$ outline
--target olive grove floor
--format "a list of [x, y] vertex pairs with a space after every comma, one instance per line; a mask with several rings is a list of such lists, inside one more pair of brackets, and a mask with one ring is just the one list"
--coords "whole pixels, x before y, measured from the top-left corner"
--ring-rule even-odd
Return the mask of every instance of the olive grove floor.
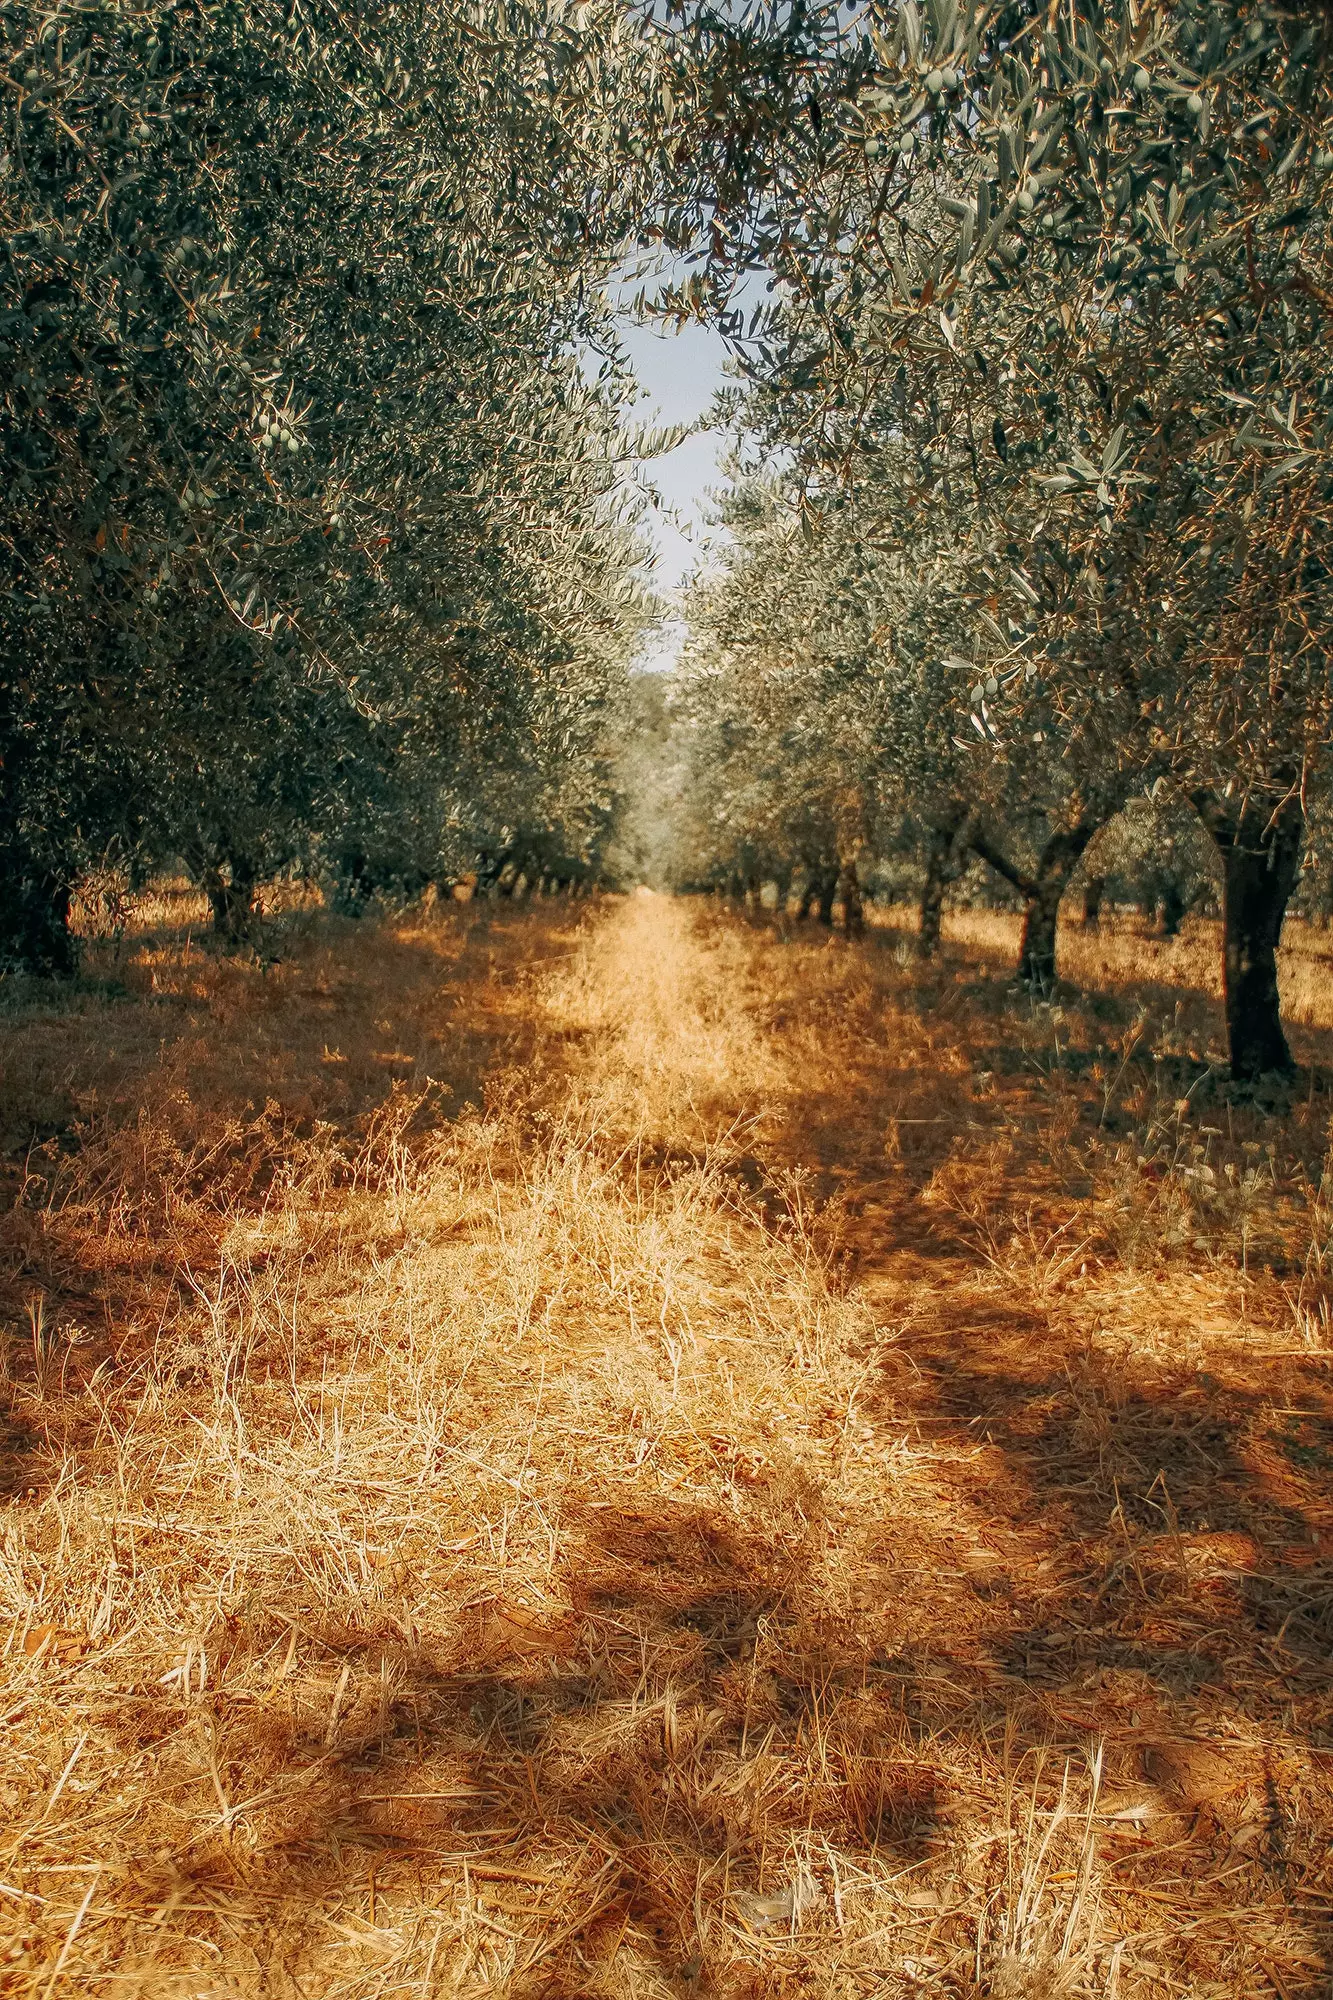
[[293, 911], [277, 950], [242, 963], [201, 951], [184, 899], [162, 896], [73, 997], [21, 996], [4, 1017], [0, 1438], [0, 1985], [13, 1995], [584, 1996], [1325, 1995], [1333, 1972], [1333, 1384], [1333, 1180], [1326, 1178], [1333, 1023], [1320, 1017], [1322, 942], [1303, 942], [1300, 1091], [1279, 1106], [1233, 1103], [1208, 1058], [1218, 1012], [1208, 977], [1123, 929], [1066, 954], [1085, 993], [1037, 1008], [1007, 986], [1004, 921], [957, 918], [943, 964], [922, 971], [890, 924], [864, 946], [651, 895], [526, 910], [472, 903], [361, 927]]

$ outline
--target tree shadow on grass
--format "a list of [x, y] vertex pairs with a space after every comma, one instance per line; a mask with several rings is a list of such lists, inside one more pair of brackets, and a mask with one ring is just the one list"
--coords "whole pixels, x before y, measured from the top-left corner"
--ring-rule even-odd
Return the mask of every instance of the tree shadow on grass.
[[[901, 1721], [900, 1693], [874, 1689], [854, 1630], [821, 1630], [804, 1598], [802, 1562], [786, 1537], [634, 1490], [571, 1513], [558, 1600], [538, 1611], [494, 1597], [473, 1605], [449, 1633], [371, 1634], [312, 1619], [298, 1635], [288, 1705], [200, 1696], [195, 1732], [150, 1701], [129, 1702], [118, 1722], [123, 1755], [157, 1753], [164, 1796], [181, 1796], [177, 1836], [146, 1869], [145, 1904], [266, 1921], [274, 1946], [265, 1976], [328, 1977], [328, 1913], [373, 1908], [372, 1872], [382, 1904], [412, 1891], [448, 1934], [438, 1971], [461, 1979], [502, 1936], [511, 1993], [589, 1991], [589, 1973], [617, 1956], [670, 1991], [767, 1991], [744, 1965], [747, 1938], [757, 1958], [795, 1931], [806, 1897], [826, 1898], [812, 1871], [826, 1841], [902, 1873], [930, 1859], [950, 1821], [949, 1782]], [[285, 1634], [260, 1618], [236, 1643], [270, 1655]], [[210, 1779], [215, 1798], [250, 1798], [229, 1827], [200, 1804]], [[343, 1709], [330, 1723], [330, 1690], [342, 1690]]]
[[[1333, 1571], [1327, 1547], [1333, 1524], [1333, 1405], [1320, 1361], [1288, 1374], [1300, 1415], [1275, 1422], [1274, 1397], [1230, 1379], [1059, 1349], [1035, 1316], [970, 1297], [948, 1340], [906, 1341], [916, 1399], [943, 1420], [931, 1430], [937, 1446], [967, 1447], [971, 1461], [959, 1474], [959, 1518], [970, 1511], [979, 1539], [964, 1555], [977, 1611], [959, 1614], [959, 1640], [978, 1617], [990, 1625], [984, 1652], [1012, 1691], [1006, 1707], [1044, 1729], [1055, 1754], [1073, 1757], [1100, 1741], [1111, 1802], [1140, 1837], [1123, 1847], [1116, 1884], [1158, 1898], [1164, 1873], [1194, 1919], [1277, 1898], [1325, 1977], [1333, 1966], [1327, 1866], [1333, 1721]], [[885, 1429], [902, 1420], [900, 1383], [886, 1385]], [[1287, 1974], [1293, 1992], [1310, 1990], [1300, 1970]]]
[[[207, 1635], [211, 1678], [190, 1683], [188, 1657], [167, 1691], [155, 1666], [106, 1724], [125, 1761], [152, 1760], [159, 1816], [135, 1827], [124, 1857], [127, 1946], [157, 1977], [171, 1954], [201, 1971], [240, 1965], [239, 1925], [263, 1959], [255, 1978], [308, 1995], [346, 1984], [347, 1954], [409, 1911], [422, 1939], [411, 1977], [515, 1993], [587, 1996], [617, 1967], [640, 1991], [764, 1995], [843, 1962], [845, 1935], [832, 1856], [883, 1879], [924, 1884], [935, 1907], [914, 1912], [896, 1885], [895, 1924], [917, 1918], [930, 1948], [949, 1953], [939, 1991], [968, 1992], [980, 1919], [1006, 1891], [1002, 1870], [959, 1881], [966, 1855], [1021, 1845], [1007, 1800], [1047, 1758], [1040, 1805], [1057, 1798], [1064, 1759], [1079, 1770], [1104, 1742], [1103, 1893], [1125, 1933], [1170, 1922], [1160, 1953], [1186, 1991], [1210, 1974], [1191, 1957], [1190, 1924], [1247, 1923], [1280, 1967], [1276, 1991], [1311, 1992], [1310, 1969], [1327, 1986], [1320, 1842], [1330, 1821], [1317, 1754], [1327, 1743], [1323, 1559], [1304, 1533], [1325, 1493], [1326, 1394], [1318, 1363], [1281, 1365], [1270, 1382], [1292, 1417], [1245, 1377], [1238, 1349], [1210, 1378], [1106, 1339], [1073, 1303], [1004, 1281], [919, 1199], [939, 1160], [897, 1187], [882, 1152], [890, 1100], [909, 1090], [924, 1112], [970, 1090], [920, 1063], [841, 1070], [841, 1139], [832, 1102], [812, 1088], [765, 1160], [748, 1155], [733, 1177], [768, 1227], [795, 1226], [778, 1198], [796, 1170], [818, 1165], [852, 1210], [858, 1204], [861, 1293], [875, 1302], [852, 1379], [878, 1481], [855, 1518], [828, 1521], [777, 1482], [736, 1477], [709, 1507], [662, 1494], [648, 1474], [594, 1490], [533, 1495], [560, 1522], [544, 1594], [499, 1595], [499, 1586], [449, 1612], [446, 1629], [423, 1630], [408, 1579], [375, 1608], [349, 1594], [345, 1620], [288, 1603], [290, 1617], [239, 1604]], [[895, 1928], [885, 1969], [856, 1969], [878, 1991], [919, 1932]], [[1246, 1957], [1234, 1991], [1261, 1990], [1263, 1957]], [[692, 1170], [692, 1159], [663, 1160], [662, 1173]]]
[[[1132, 1271], [1100, 1240], [1087, 1278], [1063, 1255], [1089, 1225], [1091, 1185], [1070, 1171], [1080, 1125], [1111, 1144], [1098, 1078], [1072, 1067], [1013, 1085], [994, 994], [966, 995], [943, 1020], [889, 973], [842, 1049], [836, 1078], [813, 1072], [791, 1096], [769, 1173], [806, 1169], [833, 1206], [812, 1232], [840, 1257], [841, 1280], [896, 1332], [867, 1340], [860, 1409], [891, 1464], [909, 1446], [937, 1466], [934, 1516], [868, 1527], [862, 1558], [879, 1580], [890, 1638], [883, 1664], [924, 1724], [973, 1747], [998, 1794], [1004, 1743], [1080, 1764], [1101, 1745], [1115, 1865], [1109, 1878], [1129, 1932], [1174, 1903], [1190, 1917], [1160, 1947], [1173, 1978], [1216, 1980], [1217, 1957], [1191, 1959], [1190, 1924], [1205, 1938], [1249, 1936], [1252, 1955], [1233, 1974], [1248, 1990], [1323, 1993], [1333, 1964], [1333, 1885], [1326, 1860], [1333, 1823], [1333, 1398], [1326, 1355], [1294, 1351], [1284, 1277], [1301, 1263], [1253, 1238], [1250, 1273], [1185, 1252]], [[1191, 1097], [1194, 1124], [1220, 1123], [1218, 1145], [1244, 1165], [1275, 1139], [1317, 1183], [1326, 1140], [1326, 1100], [1311, 1077], [1309, 1101], [1283, 1120], [1209, 1098], [1205, 1068], [1178, 1057], [1120, 1076], [1121, 1096]], [[1032, 1241], [1003, 1248], [1025, 1215]]]
[[258, 1224], [296, 1188], [310, 1214], [411, 1163], [415, 1150], [484, 1096], [497, 1077], [530, 1061], [543, 1031], [526, 994], [527, 975], [565, 945], [578, 913], [555, 909], [548, 920], [470, 905], [465, 910], [383, 927], [327, 920], [287, 965], [267, 970], [253, 961], [192, 960], [177, 948], [157, 963], [157, 934], [146, 937], [130, 1002], [84, 995], [75, 1009], [36, 1008], [10, 1022], [0, 1108], [0, 1403], [0, 1492], [45, 1491], [63, 1451], [76, 1451], [94, 1415], [80, 1391], [101, 1366], [130, 1370], [147, 1355], [163, 1325], [199, 1304], [193, 1282], [229, 1258], [260, 1282], [269, 1250], [222, 1251], [224, 1240], [250, 1218]]
[[[214, 1694], [196, 1704], [197, 1735], [145, 1699], [125, 1705], [123, 1754], [160, 1744], [162, 1792], [182, 1797], [177, 1833], [141, 1887], [159, 1906], [216, 1912], [220, 1940], [248, 1908], [271, 1936], [266, 1975], [327, 1978], [330, 1912], [365, 1923], [375, 1897], [430, 1910], [444, 1940], [436, 1969], [462, 1979], [498, 1950], [512, 1994], [595, 1992], [612, 1965], [673, 1992], [761, 1993], [777, 1974], [765, 1955], [796, 1930], [806, 1881], [824, 1906], [802, 1928], [829, 1927], [827, 1857], [924, 1886], [948, 1876], [978, 1824], [994, 1833], [1007, 1782], [1047, 1760], [1040, 1798], [1048, 1809], [1065, 1762], [1081, 1769], [1101, 1745], [1103, 1862], [1125, 1929], [1156, 1915], [1166, 1881], [1196, 1928], [1239, 1908], [1283, 1909], [1327, 1976], [1330, 1941], [1307, 1890], [1319, 1877], [1318, 1813], [1296, 1753], [1319, 1742], [1330, 1689], [1326, 1603], [1295, 1602], [1310, 1631], [1293, 1632], [1290, 1581], [1323, 1584], [1317, 1569], [1285, 1560], [1308, 1525], [1307, 1512], [1258, 1476], [1242, 1442], [1262, 1402], [1182, 1415], [1179, 1391], [1012, 1362], [1023, 1331], [999, 1312], [949, 1349], [918, 1348], [914, 1410], [903, 1415], [900, 1380], [867, 1383], [863, 1405], [886, 1446], [905, 1424], [939, 1418], [969, 1447], [985, 1431], [988, 1481], [959, 1488], [946, 1541], [909, 1543], [890, 1515], [882, 1595], [865, 1614], [829, 1614], [815, 1544], [758, 1501], [739, 1518], [631, 1488], [595, 1504], [570, 1494], [559, 1567], [546, 1602], [480, 1600], [444, 1632], [347, 1629], [313, 1617], [298, 1630], [257, 1617], [235, 1642], [264, 1658], [294, 1657], [288, 1703]], [[943, 1897], [930, 1921], [938, 1949], [959, 1950], [977, 1913]], [[1315, 1991], [1269, 1936], [1289, 1992]], [[244, 1801], [229, 1827], [207, 1805], [212, 1795]], [[1202, 1978], [1186, 1934], [1171, 1971]]]

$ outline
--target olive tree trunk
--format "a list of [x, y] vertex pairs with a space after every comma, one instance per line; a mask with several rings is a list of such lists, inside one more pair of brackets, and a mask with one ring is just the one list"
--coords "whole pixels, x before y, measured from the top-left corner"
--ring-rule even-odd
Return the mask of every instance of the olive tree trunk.
[[1035, 871], [1030, 875], [1011, 862], [984, 833], [974, 833], [970, 841], [974, 850], [1024, 897], [1025, 914], [1017, 974], [1022, 984], [1041, 995], [1051, 992], [1057, 976], [1056, 946], [1058, 914], [1063, 895], [1082, 855], [1102, 822], [1086, 819], [1074, 827], [1051, 835], [1040, 850]]
[[843, 863], [839, 881], [839, 892], [843, 907], [843, 924], [845, 935], [850, 939], [858, 939], [864, 936], [864, 908], [858, 873], [855, 860], [850, 858]]
[[925, 878], [920, 901], [917, 956], [927, 961], [937, 955], [941, 941], [943, 902], [947, 885], [946, 866], [952, 843], [951, 837], [940, 830], [932, 830], [927, 849]]
[[917, 954], [923, 961], [937, 956], [941, 940], [943, 903], [946, 890], [962, 873], [969, 847], [971, 815], [960, 805], [930, 829], [927, 842], [925, 879], [920, 901]]
[[248, 937], [254, 920], [257, 874], [254, 864], [246, 857], [230, 859], [229, 874], [225, 875], [219, 866], [210, 870], [205, 886], [212, 910], [214, 931], [230, 945], [241, 945]]
[[66, 874], [36, 860], [20, 846], [0, 846], [0, 970], [9, 969], [48, 976], [70, 976], [77, 968], [77, 947], [69, 927], [72, 882]]
[[1238, 803], [1200, 792], [1194, 802], [1219, 851], [1223, 867], [1223, 981], [1231, 1072], [1237, 1082], [1252, 1082], [1269, 1073], [1290, 1074], [1295, 1067], [1281, 1022], [1276, 956], [1287, 906], [1299, 876], [1306, 825], [1298, 791], [1249, 794]]
[[1056, 945], [1059, 906], [1072, 875], [1096, 828], [1087, 824], [1052, 837], [1042, 849], [1028, 896], [1019, 963], [1020, 980], [1035, 991], [1049, 992], [1056, 980]]
[[1187, 909], [1186, 900], [1179, 883], [1172, 879], [1167, 879], [1163, 884], [1160, 901], [1160, 915], [1162, 935], [1168, 938], [1178, 937]]

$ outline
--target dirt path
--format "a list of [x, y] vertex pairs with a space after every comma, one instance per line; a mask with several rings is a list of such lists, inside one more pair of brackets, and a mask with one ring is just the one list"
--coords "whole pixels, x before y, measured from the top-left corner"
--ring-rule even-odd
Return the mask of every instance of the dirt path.
[[[0, 1925], [12, 1925], [15, 1991], [49, 1994], [53, 1974], [115, 1993], [721, 1995], [1311, 1993], [1328, 1990], [1326, 1580], [1311, 1536], [1321, 1475], [1281, 1449], [1280, 1408], [1314, 1412], [1322, 1373], [1293, 1359], [1257, 1394], [1236, 1329], [1134, 1344], [1110, 1273], [1070, 1264], [1064, 1239], [986, 1253], [980, 1197], [1016, 1168], [1024, 1133], [975, 1102], [976, 1051], [940, 1007], [917, 1012], [894, 962], [775, 940], [685, 903], [640, 896], [588, 915], [482, 916], [441, 1000], [462, 1025], [522, 1019], [479, 1109], [427, 1130], [372, 1120], [360, 1154], [311, 1157], [230, 1219], [212, 1269], [191, 1268], [121, 1372], [20, 1381], [15, 1402], [40, 1471], [4, 1542], [12, 1781]], [[1216, 1310], [1198, 1289], [1162, 1314]]]

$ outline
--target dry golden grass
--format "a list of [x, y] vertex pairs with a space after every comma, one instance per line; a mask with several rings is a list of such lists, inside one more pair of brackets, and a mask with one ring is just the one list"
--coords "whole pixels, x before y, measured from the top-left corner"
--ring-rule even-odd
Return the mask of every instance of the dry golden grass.
[[[1231, 1105], [1207, 1067], [1218, 1011], [1202, 973], [1179, 990], [1126, 933], [1086, 1002], [1036, 1009], [1011, 993], [980, 929], [923, 972], [890, 927], [859, 949], [742, 924], [701, 906], [645, 897], [523, 913], [480, 904], [362, 930], [296, 909], [278, 963], [223, 961], [186, 938], [199, 917], [169, 899], [96, 947], [116, 985], [11, 1008], [1, 1106], [12, 1186], [0, 1294], [8, 1340], [0, 1590], [0, 1984], [16, 1995], [797, 1995], [1316, 1995], [1330, 1982], [1330, 1490], [1328, 1069], [1280, 1114]], [[1317, 980], [1302, 1056], [1329, 1056]]]
[[[1174, 1003], [1200, 996], [1215, 1002], [1221, 999], [1221, 926], [1216, 920], [1190, 916], [1175, 938], [1162, 937], [1148, 920], [1119, 914], [1091, 932], [1076, 921], [1063, 922], [1059, 934], [1060, 975], [1081, 988], [1144, 997], [1144, 988], [1157, 988]], [[1278, 969], [1284, 1018], [1296, 1026], [1333, 1030], [1333, 932], [1292, 917], [1285, 923]], [[1008, 972], [1017, 964], [1022, 918], [1010, 912], [960, 907], [945, 912], [943, 938], [972, 958]], [[915, 910], [900, 905], [866, 911], [870, 926], [909, 937], [917, 922]], [[1220, 1009], [1204, 1010], [1217, 1039], [1222, 1032]]]

